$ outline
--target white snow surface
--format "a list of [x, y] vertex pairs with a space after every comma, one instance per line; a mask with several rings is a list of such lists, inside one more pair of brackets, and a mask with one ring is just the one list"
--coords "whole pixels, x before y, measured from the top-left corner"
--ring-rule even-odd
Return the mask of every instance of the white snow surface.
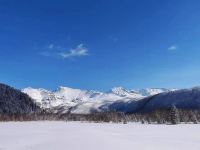
[[22, 92], [26, 93], [27, 94], [36, 102], [42, 107], [45, 108], [50, 108], [55, 112], [57, 112], [57, 110], [62, 110], [62, 113], [67, 112], [69, 108], [75, 107], [74, 108], [71, 112], [74, 113], [90, 113], [91, 110], [100, 111], [99, 107], [112, 102], [120, 100], [126, 101], [131, 100], [139, 100], [145, 97], [157, 94], [174, 90], [175, 89], [154, 88], [148, 89], [134, 90], [129, 90], [125, 89], [122, 87], [116, 87], [107, 92], [102, 92], [91, 90], [87, 90], [75, 89], [61, 86], [55, 91], [50, 91], [41, 88], [37, 89], [29, 87], [22, 90]]
[[0, 123], [0, 150], [68, 150], [127, 150], [194, 150], [199, 150], [200, 146], [200, 125], [198, 124], [163, 125], [149, 125], [133, 123], [124, 124], [102, 123], [92, 123], [70, 122], [63, 122], [45, 121], [43, 122], [10, 122]]

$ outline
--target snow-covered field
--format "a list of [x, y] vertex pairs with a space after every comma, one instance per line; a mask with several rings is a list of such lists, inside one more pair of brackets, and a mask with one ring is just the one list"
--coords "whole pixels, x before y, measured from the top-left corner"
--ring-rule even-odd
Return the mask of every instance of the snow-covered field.
[[71, 122], [53, 122], [14, 122], [0, 123], [0, 150], [200, 150], [200, 125], [189, 124], [175, 125], [145, 125], [132, 123], [126, 124], [89, 123]]

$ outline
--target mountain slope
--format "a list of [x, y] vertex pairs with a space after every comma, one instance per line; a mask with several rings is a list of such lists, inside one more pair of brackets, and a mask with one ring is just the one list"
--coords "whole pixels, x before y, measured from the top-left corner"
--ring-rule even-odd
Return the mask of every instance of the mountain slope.
[[6, 85], [2, 84], [0, 84], [0, 114], [3, 113], [9, 114], [18, 113], [30, 113], [39, 111], [39, 108], [28, 95], [23, 93], [20, 91]]
[[162, 93], [155, 95], [147, 97], [138, 101], [131, 100], [127, 102], [121, 101], [117, 101], [107, 106], [109, 111], [114, 111], [112, 110], [125, 112], [129, 113], [142, 112], [147, 112], [152, 111], [158, 109], [167, 109], [173, 106], [174, 104], [177, 108], [188, 109], [200, 109], [200, 88], [192, 88], [190, 89], [185, 89], [173, 91]]
[[141, 101], [140, 102], [141, 107], [136, 110], [137, 111], [143, 112], [150, 111], [157, 109], [168, 108], [172, 107], [174, 104], [177, 108], [188, 109], [200, 109], [200, 88], [198, 87], [194, 87], [196, 88], [178, 90], [165, 93], [163, 93], [150, 97], [148, 97], [144, 99]]

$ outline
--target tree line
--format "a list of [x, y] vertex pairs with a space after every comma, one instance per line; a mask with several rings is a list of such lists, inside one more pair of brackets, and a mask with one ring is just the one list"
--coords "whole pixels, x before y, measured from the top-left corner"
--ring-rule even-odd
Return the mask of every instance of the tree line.
[[178, 109], [174, 106], [170, 107], [172, 108], [166, 109], [158, 109], [152, 112], [128, 114], [121, 112], [103, 112], [88, 114], [75, 114], [67, 113], [63, 114], [46, 112], [45, 110], [42, 111], [38, 113], [28, 113], [30, 114], [22, 113], [0, 113], [0, 121], [39, 121], [43, 120], [62, 121], [74, 121], [97, 122], [95, 123], [101, 122], [105, 122], [122, 123], [126, 124], [128, 122], [140, 122], [143, 124], [171, 124], [188, 123], [192, 123], [196, 124], [200, 122], [200, 110], [192, 110]]

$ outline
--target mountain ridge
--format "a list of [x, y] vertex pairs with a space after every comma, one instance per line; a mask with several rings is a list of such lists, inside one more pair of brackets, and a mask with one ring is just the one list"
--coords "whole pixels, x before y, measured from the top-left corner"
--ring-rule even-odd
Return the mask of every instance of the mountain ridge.
[[[91, 110], [96, 111], [101, 111], [102, 106], [110, 105], [115, 102], [118, 101], [123, 101], [125, 102], [130, 100], [133, 101], [137, 101], [146, 97], [165, 92], [173, 91], [172, 90], [163, 88], [152, 88], [136, 90], [135, 89], [129, 90], [126, 89], [122, 87], [115, 87], [110, 90], [106, 92], [101, 92], [93, 90], [85, 90], [69, 88], [69, 87], [60, 86], [57, 90], [53, 91], [49, 91], [45, 89], [41, 88], [37, 89], [29, 87], [21, 90], [25, 93], [27, 94], [32, 98], [43, 108], [49, 108], [55, 111], [55, 112], [59, 112], [57, 111], [62, 109], [63, 113], [68, 111], [69, 109], [74, 113], [90, 113]], [[105, 107], [104, 110], [106, 110]]]
[[173, 89], [157, 88], [137, 90], [128, 90], [121, 87], [114, 88], [107, 92], [102, 92], [91, 90], [92, 91], [86, 90], [74, 89], [66, 87], [60, 87], [55, 91], [51, 91], [40, 88], [36, 89], [29, 87], [22, 90], [21, 91], [11, 87], [4, 84], [0, 84], [0, 114], [4, 113], [8, 114], [25, 113], [25, 114], [34, 113], [41, 111], [46, 110], [51, 113], [57, 113], [61, 114], [66, 113], [82, 114], [86, 114], [98, 112], [116, 112], [133, 113], [148, 112], [153, 111], [159, 109], [168, 109], [173, 106], [183, 109], [200, 109], [200, 86], [196, 87], [187, 89], [179, 89], [181, 90]]

